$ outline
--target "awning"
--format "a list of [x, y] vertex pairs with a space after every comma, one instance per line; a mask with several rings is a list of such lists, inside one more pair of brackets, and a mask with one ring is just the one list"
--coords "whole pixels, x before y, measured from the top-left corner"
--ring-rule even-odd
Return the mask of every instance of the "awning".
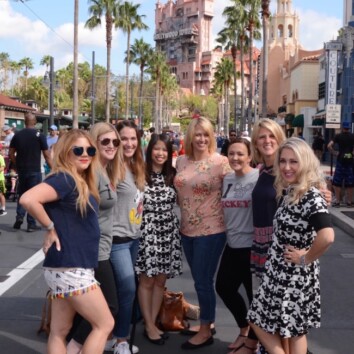
[[304, 116], [305, 115], [301, 114], [296, 116], [295, 117], [292, 122], [292, 127], [304, 127]]
[[314, 120], [313, 118], [312, 125], [315, 126], [323, 126], [325, 123], [325, 118], [315, 118]]

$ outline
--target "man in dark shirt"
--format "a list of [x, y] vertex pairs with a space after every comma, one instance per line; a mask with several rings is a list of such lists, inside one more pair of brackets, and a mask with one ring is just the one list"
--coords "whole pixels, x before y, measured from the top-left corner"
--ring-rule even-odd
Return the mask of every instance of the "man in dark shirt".
[[222, 146], [220, 154], [226, 156], [227, 156], [227, 152], [228, 148], [229, 145], [231, 140], [236, 138], [237, 137], [236, 130], [231, 129], [229, 133], [229, 139], [225, 139], [225, 140]]
[[[335, 135], [334, 139], [329, 142], [328, 146], [328, 150], [332, 153], [337, 156], [336, 166], [332, 184], [334, 188], [336, 200], [333, 204], [333, 207], [340, 207], [341, 195], [341, 190], [343, 182], [346, 194], [346, 204], [348, 208], [352, 206], [353, 191], [354, 183], [354, 176], [353, 167], [354, 161], [353, 157], [354, 143], [354, 135], [350, 131], [351, 126], [350, 122], [342, 122], [342, 133]], [[338, 152], [333, 148], [336, 143], [338, 147]]]
[[[26, 113], [25, 118], [25, 128], [17, 132], [12, 139], [10, 145], [9, 155], [14, 167], [16, 168], [18, 176], [18, 188], [19, 200], [22, 194], [42, 181], [41, 164], [41, 152], [50, 168], [52, 163], [46, 139], [47, 138], [36, 129], [36, 117], [31, 113]], [[16, 220], [13, 226], [14, 229], [20, 229], [27, 211], [18, 202], [17, 205], [16, 216]], [[33, 217], [27, 213], [27, 231], [30, 232], [40, 229]]]

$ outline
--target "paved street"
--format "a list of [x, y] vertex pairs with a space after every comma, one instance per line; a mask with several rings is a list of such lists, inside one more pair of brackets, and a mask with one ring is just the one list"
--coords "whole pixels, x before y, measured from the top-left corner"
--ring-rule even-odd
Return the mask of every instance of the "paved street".
[[[321, 270], [322, 306], [323, 313], [321, 328], [310, 333], [309, 338], [309, 347], [314, 354], [353, 354], [354, 322], [354, 239], [336, 226], [336, 239], [335, 243], [326, 255], [321, 258]], [[40, 262], [33, 269], [14, 285], [1, 295], [0, 304], [0, 354], [34, 354], [45, 353], [45, 343], [46, 339], [44, 335], [37, 336], [36, 331], [39, 326], [42, 304], [47, 289], [43, 279]], [[42, 232], [28, 233], [23, 230], [19, 231], [11, 229], [15, 218], [15, 203], [8, 203], [8, 214], [0, 218], [0, 229], [2, 233], [0, 237], [0, 294], [9, 281], [31, 267], [31, 263], [22, 264], [31, 257], [32, 264], [41, 259], [41, 254], [36, 252], [40, 249], [42, 240]], [[201, 354], [212, 354], [227, 353], [227, 344], [235, 338], [237, 331], [235, 323], [220, 301], [218, 301], [216, 326], [217, 332], [214, 345], [197, 351]], [[137, 328], [136, 343], [139, 347], [142, 354], [170, 354], [181, 353], [180, 344], [187, 339], [179, 334], [172, 334], [165, 346], [157, 347], [147, 342], [142, 335], [142, 325], [138, 323]], [[185, 262], [183, 277], [171, 280], [168, 285], [171, 290], [183, 290], [187, 299], [190, 303], [197, 303], [189, 270]], [[7, 278], [8, 274], [22, 263], [21, 269], [11, 273], [11, 277]]]

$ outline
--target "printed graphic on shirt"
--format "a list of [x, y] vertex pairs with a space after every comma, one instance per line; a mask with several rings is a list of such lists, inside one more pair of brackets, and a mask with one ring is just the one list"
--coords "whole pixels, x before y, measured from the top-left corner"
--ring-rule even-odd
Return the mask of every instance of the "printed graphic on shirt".
[[222, 198], [222, 204], [223, 208], [249, 208], [251, 205], [251, 193], [255, 185], [255, 182], [248, 182], [244, 185], [239, 182], [236, 183], [230, 183], [224, 186], [224, 192]]
[[131, 224], [133, 224], [140, 225], [142, 220], [143, 204], [143, 199], [144, 193], [139, 190], [138, 189], [136, 195], [134, 199], [134, 203], [137, 205], [131, 209], [129, 213], [129, 220]]

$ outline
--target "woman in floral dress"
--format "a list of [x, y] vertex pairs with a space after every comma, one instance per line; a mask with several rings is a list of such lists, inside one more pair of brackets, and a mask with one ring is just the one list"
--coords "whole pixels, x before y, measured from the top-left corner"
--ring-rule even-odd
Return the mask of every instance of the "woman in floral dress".
[[190, 340], [182, 344], [182, 349], [196, 349], [214, 343], [211, 331], [211, 325], [215, 320], [216, 296], [214, 286], [214, 279], [218, 263], [226, 241], [224, 219], [221, 201], [222, 182], [225, 174], [231, 171], [227, 158], [216, 153], [216, 143], [212, 125], [206, 118], [200, 117], [192, 120], [188, 127], [185, 139], [185, 155], [178, 158], [176, 166], [177, 172], [174, 182], [177, 192], [179, 205], [181, 209], [181, 225], [180, 230], [182, 241], [183, 249], [193, 277], [200, 307], [200, 326], [197, 331], [192, 330], [188, 332], [194, 335]]

